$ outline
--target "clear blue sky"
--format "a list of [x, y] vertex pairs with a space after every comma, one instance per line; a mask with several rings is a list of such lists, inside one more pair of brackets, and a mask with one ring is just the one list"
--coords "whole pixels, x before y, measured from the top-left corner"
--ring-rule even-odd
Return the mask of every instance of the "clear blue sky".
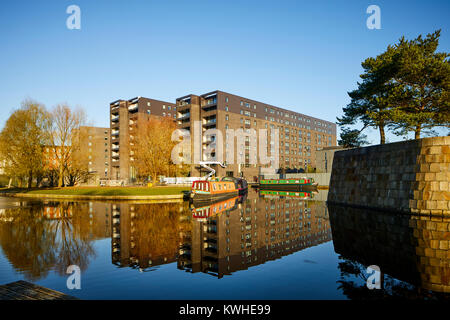
[[[198, 0], [120, 1], [83, 0], [35, 1], [16, 0], [0, 4], [0, 129], [13, 109], [18, 107], [24, 98], [33, 98], [50, 107], [62, 102], [85, 108], [92, 123], [99, 126], [108, 126], [108, 103], [120, 98], [128, 99], [137, 96], [173, 101], [178, 97], [191, 93], [203, 93], [218, 89], [300, 112], [334, 122], [349, 101], [347, 92], [354, 89], [362, 71], [361, 62], [367, 57], [377, 55], [403, 35], [410, 39], [442, 28], [440, 51], [450, 51], [450, 1], [278, 1], [246, 0], [202, 1]], [[76, 3], [81, 9], [81, 30], [67, 30], [66, 25], [66, 7]], [[373, 3], [381, 8], [381, 30], [369, 30], [366, 26], [366, 8]], [[377, 132], [368, 132], [370, 141], [377, 144], [379, 139]]]

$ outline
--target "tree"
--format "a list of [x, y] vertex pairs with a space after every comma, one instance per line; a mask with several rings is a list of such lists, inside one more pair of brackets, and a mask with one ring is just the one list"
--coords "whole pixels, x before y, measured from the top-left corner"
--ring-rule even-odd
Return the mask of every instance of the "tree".
[[[359, 121], [363, 122], [363, 127], [360, 132], [369, 127], [372, 127], [378, 130], [380, 134], [380, 144], [385, 144], [385, 128], [392, 125], [392, 117], [391, 112], [397, 102], [392, 97], [398, 90], [397, 86], [392, 83], [391, 79], [397, 71], [397, 58], [394, 46], [388, 46], [386, 51], [375, 58], [369, 57], [361, 64], [365, 72], [359, 76], [364, 80], [358, 84], [358, 88], [348, 93], [351, 101], [347, 106], [343, 108], [344, 114], [343, 118], [337, 118], [339, 126], [352, 125]], [[352, 135], [357, 135], [355, 130]], [[401, 93], [396, 96], [400, 97]], [[347, 130], [347, 133], [351, 132]]]
[[368, 144], [367, 139], [366, 141], [367, 136], [363, 134], [362, 135], [360, 130], [354, 129], [353, 130], [346, 128], [341, 128], [342, 131], [340, 135], [341, 140], [338, 140], [338, 145], [342, 146], [346, 148], [355, 148], [363, 146]]
[[392, 80], [397, 89], [393, 97], [398, 106], [391, 115], [396, 124], [395, 128], [398, 134], [402, 134], [413, 131], [415, 135], [415, 139], [419, 139], [422, 131], [441, 126], [448, 127], [450, 123], [450, 66], [449, 53], [440, 53], [436, 52], [439, 43], [440, 29], [424, 38], [420, 35], [416, 39], [408, 41], [403, 36], [395, 47], [397, 58], [397, 69]]
[[372, 127], [378, 129], [380, 133], [380, 144], [385, 143], [385, 128], [393, 128], [397, 134], [401, 135], [414, 130], [416, 139], [420, 138], [420, 134], [423, 129], [430, 129], [437, 126], [448, 126], [450, 117], [450, 97], [449, 93], [450, 77], [450, 66], [447, 53], [436, 53], [440, 32], [439, 30], [423, 39], [420, 35], [417, 39], [409, 41], [402, 37], [397, 44], [388, 46], [387, 50], [375, 58], [368, 58], [361, 64], [365, 72], [360, 76], [363, 80], [354, 91], [348, 92], [352, 102], [343, 108], [344, 116], [338, 119], [339, 126], [354, 125], [358, 120], [364, 124], [361, 131], [368, 127]]
[[0, 134], [0, 143], [1, 157], [4, 162], [6, 175], [12, 178], [18, 178], [20, 187], [22, 184], [22, 180], [27, 178], [27, 187], [30, 188], [35, 177], [42, 176], [44, 168], [43, 146], [47, 144], [49, 140], [50, 115], [42, 104], [32, 100], [25, 100], [20, 108], [12, 113]]
[[169, 119], [157, 119], [152, 117], [138, 126], [134, 146], [131, 151], [133, 154], [134, 159], [133, 163], [140, 177], [151, 177], [154, 183], [157, 181], [158, 175], [169, 175], [176, 172], [176, 167], [171, 160], [171, 152], [176, 143], [176, 142], [171, 141], [172, 132], [176, 129], [176, 123]]
[[90, 160], [86, 151], [86, 146], [88, 146], [89, 139], [88, 138], [89, 134], [87, 130], [83, 130], [80, 128], [73, 131], [71, 145], [71, 155], [64, 168], [66, 173], [65, 182], [66, 185], [71, 186], [84, 181], [88, 180], [91, 176], [89, 169], [89, 161], [94, 162], [99, 154], [95, 152]]
[[85, 122], [85, 112], [79, 108], [73, 111], [71, 109], [68, 105], [62, 104], [55, 107], [52, 111], [52, 122], [53, 124], [51, 132], [51, 145], [54, 150], [54, 154], [57, 160], [58, 168], [58, 185], [59, 187], [63, 186], [66, 172], [66, 169], [70, 167], [71, 158], [74, 150], [74, 146], [72, 143], [75, 133]]

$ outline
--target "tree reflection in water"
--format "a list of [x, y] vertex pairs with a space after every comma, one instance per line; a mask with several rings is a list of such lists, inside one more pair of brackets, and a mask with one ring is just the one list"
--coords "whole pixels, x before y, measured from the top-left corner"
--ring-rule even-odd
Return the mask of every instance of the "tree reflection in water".
[[450, 297], [446, 293], [433, 292], [413, 285], [404, 281], [398, 280], [388, 275], [384, 274], [381, 275], [381, 289], [375, 289], [369, 290], [366, 284], [369, 275], [366, 271], [367, 267], [358, 262], [346, 259], [341, 256], [339, 257], [341, 261], [337, 264], [340, 271], [340, 279], [336, 282], [339, 284], [338, 287], [349, 299], [356, 300], [396, 299], [411, 299], [434, 300], [443, 300], [450, 301]]
[[88, 216], [88, 211], [83, 208], [87, 204], [79, 203], [38, 203], [28, 207], [22, 207], [4, 210], [0, 220], [0, 244], [5, 255], [15, 270], [23, 274], [26, 279], [33, 280], [45, 278], [52, 269], [63, 275], [69, 265], [74, 264], [79, 266], [81, 270], [86, 270], [90, 258], [95, 253], [91, 245], [90, 226], [90, 220]]

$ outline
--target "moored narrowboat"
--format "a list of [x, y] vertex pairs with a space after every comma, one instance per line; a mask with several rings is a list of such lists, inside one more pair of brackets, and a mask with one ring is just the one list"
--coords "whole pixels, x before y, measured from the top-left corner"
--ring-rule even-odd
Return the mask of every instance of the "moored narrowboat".
[[226, 199], [230, 197], [245, 193], [248, 189], [247, 182], [243, 179], [233, 178], [229, 177], [225, 177], [221, 179], [216, 178], [211, 180], [198, 180], [193, 182], [190, 195], [193, 200], [212, 201], [216, 201], [222, 199]]
[[191, 197], [194, 201], [196, 200], [209, 201], [221, 199], [225, 199], [230, 197], [237, 196], [239, 192], [234, 183], [230, 181], [210, 181], [198, 180], [193, 182], [191, 189]]

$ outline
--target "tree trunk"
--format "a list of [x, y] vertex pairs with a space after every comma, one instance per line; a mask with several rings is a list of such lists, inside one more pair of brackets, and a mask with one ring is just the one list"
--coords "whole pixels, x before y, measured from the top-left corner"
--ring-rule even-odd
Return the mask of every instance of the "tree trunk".
[[30, 170], [28, 178], [28, 181], [27, 188], [31, 188], [32, 186], [33, 175], [32, 170]]
[[58, 187], [62, 187], [63, 185], [63, 169], [62, 166], [59, 170], [58, 185]]
[[421, 125], [418, 125], [415, 130], [415, 139], [420, 139], [421, 129]]
[[12, 178], [10, 177], [8, 185], [8, 188], [11, 188], [12, 180]]
[[380, 144], [385, 144], [385, 135], [384, 126], [379, 126], [380, 136]]

